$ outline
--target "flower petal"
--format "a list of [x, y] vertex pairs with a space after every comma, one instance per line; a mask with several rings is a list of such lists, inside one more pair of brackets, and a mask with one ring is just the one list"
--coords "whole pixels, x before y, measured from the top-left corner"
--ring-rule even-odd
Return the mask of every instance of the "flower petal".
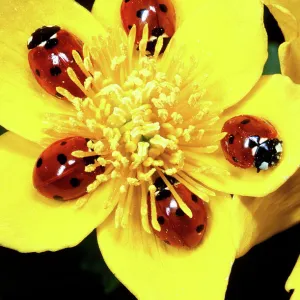
[[120, 14], [121, 2], [122, 1], [116, 0], [112, 0], [108, 1], [102, 0], [95, 0], [94, 4], [92, 8], [92, 13], [94, 16], [104, 27], [109, 28], [115, 27], [118, 28], [123, 28], [123, 27]]
[[0, 19], [0, 45], [1, 49], [0, 54], [1, 69], [0, 78], [0, 124], [6, 128], [32, 141], [39, 141], [42, 136], [42, 119], [45, 112], [52, 113], [62, 112], [70, 109], [70, 105], [49, 95], [39, 86], [31, 72], [28, 64], [26, 43], [33, 31], [44, 25], [55, 24], [59, 25], [75, 34], [84, 41], [93, 35], [100, 34], [104, 32], [88, 11], [81, 7], [75, 2], [64, 0], [42, 1], [23, 1], [13, 0], [8, 2], [1, 8]]
[[297, 37], [298, 27], [297, 20], [297, 16], [300, 16], [300, 12], [299, 5], [298, 1], [273, 0], [263, 0], [264, 4], [268, 7], [270, 11], [278, 22], [279, 25], [284, 35], [286, 41], [292, 40]]
[[294, 82], [299, 84], [300, 82], [300, 69], [299, 65], [300, 57], [300, 38], [297, 38], [293, 40], [292, 41], [281, 44], [278, 51], [279, 55], [280, 65], [282, 74], [289, 76]]
[[300, 111], [300, 86], [296, 85], [287, 77], [280, 75], [274, 75], [272, 76], [264, 76], [249, 94], [237, 105], [226, 111], [222, 115], [218, 126], [220, 131], [225, 121], [235, 116], [246, 114], [260, 117], [269, 121], [273, 124], [279, 133], [279, 137], [283, 140], [283, 154], [280, 163], [275, 167], [257, 174], [255, 168], [243, 169], [235, 167], [226, 160], [220, 147], [214, 154], [200, 154], [197, 165], [216, 167], [220, 170], [230, 171], [231, 176], [217, 176], [213, 174], [202, 172], [195, 168], [189, 167], [185, 168], [186, 172], [213, 189], [232, 194], [261, 197], [270, 193], [282, 185], [297, 169], [299, 165], [299, 157], [300, 139], [296, 133], [300, 131], [300, 123], [297, 122]]
[[300, 171], [298, 170], [287, 182], [274, 192], [262, 198], [242, 197], [234, 196], [233, 202], [235, 207], [233, 210], [234, 214], [234, 219], [236, 231], [236, 244], [242, 245], [239, 248], [238, 256], [244, 255], [252, 246], [261, 242], [278, 233], [287, 229], [300, 222]]
[[290, 300], [299, 300], [300, 298], [300, 255], [298, 259], [298, 260], [287, 282], [285, 287], [287, 291], [294, 290], [292, 297], [291, 296]]
[[[172, 72], [174, 64], [184, 63], [188, 66], [192, 65], [194, 73], [205, 92], [204, 98], [214, 101], [222, 107], [229, 107], [245, 96], [259, 78], [262, 72], [267, 56], [267, 41], [262, 19], [263, 9], [262, 4], [259, 0], [247, 1], [241, 6], [237, 0], [225, 1], [201, 1], [178, 1], [173, 1], [178, 19], [176, 32], [171, 41], [169, 49], [162, 58], [162, 64]], [[116, 0], [109, 1], [97, 0], [94, 5], [93, 12], [97, 19], [108, 26], [121, 27], [120, 8], [121, 2]]]
[[[95, 0], [92, 10], [92, 13], [99, 22], [104, 26], [109, 27], [122, 26], [120, 15], [120, 10], [122, 1], [118, 0], [112, 0], [108, 1], [102, 0]], [[188, 19], [199, 6], [204, 1], [194, 0], [185, 1], [179, 0], [171, 0], [175, 10], [176, 14], [176, 28], [180, 27], [183, 22]]]
[[42, 196], [33, 188], [32, 181], [32, 173], [35, 162], [42, 149], [34, 143], [25, 140], [9, 131], [0, 137], [0, 172], [1, 176], [0, 203], [0, 245], [17, 250], [21, 252], [41, 252], [47, 250], [53, 251], [68, 247], [74, 246], [82, 240], [96, 227], [105, 219], [114, 207], [114, 205], [104, 209], [105, 199], [109, 199], [112, 192], [113, 182], [108, 183], [104, 185], [85, 199], [89, 200], [83, 205], [84, 197], [75, 201], [60, 202], [48, 199]]
[[264, 0], [263, 2], [267, 5], [270, 11], [273, 15], [277, 21], [283, 33], [285, 38], [285, 42], [280, 45], [279, 50], [279, 56], [281, 67], [282, 74], [286, 75], [292, 78], [293, 82], [300, 83], [300, 67], [298, 63], [300, 56], [300, 44], [299, 35], [300, 27], [299, 23], [300, 17], [300, 8], [298, 0]]
[[263, 10], [262, 3], [256, 0], [252, 1], [247, 1], [241, 6], [238, 1], [233, 0], [231, 1], [218, 1], [217, 6], [215, 1], [201, 1], [191, 16], [178, 28], [170, 44], [169, 51], [164, 52], [168, 58], [162, 57], [168, 61], [161, 60], [167, 67], [172, 70], [174, 64], [184, 63], [186, 67], [192, 65], [195, 76], [194, 81], [202, 87], [203, 95], [202, 99], [212, 101], [221, 108], [226, 108], [231, 106], [244, 97], [252, 88], [262, 74], [263, 67], [267, 57], [267, 41], [262, 18]]
[[[261, 242], [275, 234], [292, 226], [300, 221], [300, 203], [299, 199], [300, 187], [300, 171], [275, 192], [263, 198], [254, 198], [233, 196], [233, 198], [219, 195], [212, 197], [208, 205], [208, 229], [204, 239], [199, 247], [191, 250], [175, 249], [166, 245], [154, 237], [144, 232], [140, 224], [139, 212], [136, 207], [131, 217], [128, 228], [116, 230], [112, 216], [98, 227], [98, 243], [103, 256], [110, 269], [129, 289], [138, 299], [223, 299], [232, 264], [234, 258], [242, 256], [255, 245]], [[294, 274], [287, 287], [288, 289], [297, 287]]]
[[230, 234], [231, 227], [230, 208], [231, 197], [216, 197], [210, 202], [209, 213], [209, 226], [204, 239], [199, 247], [191, 250], [183, 249], [176, 249], [166, 245], [152, 235], [145, 232], [141, 226], [139, 209], [135, 209], [127, 228], [115, 229], [113, 215], [98, 228], [98, 241], [102, 255], [111, 270], [134, 295], [139, 299], [224, 299], [226, 289], [230, 272], [234, 259], [236, 250]]

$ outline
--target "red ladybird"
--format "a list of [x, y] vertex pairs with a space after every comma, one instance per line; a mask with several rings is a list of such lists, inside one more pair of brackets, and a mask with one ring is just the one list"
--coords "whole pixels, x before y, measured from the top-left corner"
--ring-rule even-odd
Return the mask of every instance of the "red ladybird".
[[267, 121], [254, 116], [246, 115], [241, 115], [232, 118], [225, 122], [222, 131], [228, 133], [221, 141], [221, 146], [226, 159], [235, 166], [245, 168], [256, 167], [257, 171], [265, 170], [272, 166], [276, 165], [279, 161], [282, 151], [282, 142], [278, 138], [278, 134], [275, 128]]
[[43, 26], [35, 31], [28, 40], [27, 48], [29, 49], [28, 58], [30, 67], [37, 81], [43, 89], [44, 89], [50, 94], [63, 99], [65, 98], [56, 91], [57, 86], [63, 87], [76, 97], [84, 97], [84, 93], [72, 82], [67, 73], [67, 68], [70, 67], [74, 70], [81, 83], [83, 83], [86, 77], [73, 59], [72, 50], [77, 51], [82, 57], [82, 51], [83, 43], [75, 36], [67, 31], [62, 29], [58, 26]]
[[81, 137], [70, 137], [58, 141], [49, 146], [46, 150], [44, 150], [38, 159], [34, 168], [33, 175], [33, 183], [35, 188], [43, 195], [48, 198], [52, 198], [58, 200], [68, 200], [77, 198], [83, 196], [86, 192], [87, 186], [92, 183], [99, 174], [103, 173], [104, 169], [103, 167], [99, 167], [93, 172], [85, 172], [85, 166], [93, 163], [97, 156], [85, 158], [75, 158], [71, 153], [77, 150], [88, 151], [87, 142], [85, 138]]
[[175, 32], [175, 25], [176, 21], [175, 10], [171, 1], [169, 0], [123, 0], [121, 7], [121, 17], [125, 31], [128, 33], [135, 23], [137, 30], [136, 43], [138, 44], [142, 37], [143, 28], [146, 23], [148, 23], [149, 29], [149, 40], [147, 46], [147, 50], [153, 55], [155, 50], [155, 46], [157, 42], [157, 38], [160, 36], [164, 36], [164, 44], [161, 52], [164, 52], [171, 38]]
[[[155, 184], [157, 190], [155, 194], [156, 199], [157, 219], [161, 227], [161, 231], [160, 232], [153, 229], [155, 235], [168, 244], [179, 248], [185, 246], [191, 248], [196, 247], [202, 240], [206, 229], [207, 221], [207, 215], [204, 203], [202, 200], [186, 188], [183, 184], [179, 183], [176, 179], [168, 175], [167, 178], [178, 194], [191, 210], [193, 214], [192, 218], [189, 218], [180, 208], [177, 202], [169, 189], [160, 177], [156, 179]], [[149, 221], [151, 225], [151, 211], [149, 206]]]

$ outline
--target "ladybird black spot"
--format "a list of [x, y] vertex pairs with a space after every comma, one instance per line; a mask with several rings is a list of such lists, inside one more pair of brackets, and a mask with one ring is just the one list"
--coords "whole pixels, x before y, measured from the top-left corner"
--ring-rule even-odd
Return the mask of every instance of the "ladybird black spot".
[[44, 47], [46, 48], [44, 49], [51, 49], [55, 47], [58, 43], [59, 42], [57, 38], [51, 38], [53, 39], [49, 39], [46, 43]]
[[234, 140], [234, 135], [230, 135], [228, 140], [229, 144], [233, 144]]
[[141, 9], [136, 12], [136, 15], [138, 18], [142, 18], [144, 12], [148, 10], [146, 9]]
[[204, 227], [204, 225], [202, 224], [196, 227], [196, 229], [197, 233], [201, 233], [203, 231]]
[[170, 245], [170, 242], [168, 240], [164, 240], [164, 244], [165, 243], [169, 245]]
[[27, 47], [29, 50], [34, 48], [36, 47], [43, 42], [47, 41], [49, 38], [60, 30], [60, 28], [59, 26], [55, 26], [47, 27], [49, 26], [44, 26], [42, 27], [37, 29], [31, 36], [32, 38], [28, 44]]
[[157, 219], [158, 223], [161, 225], [163, 225], [165, 221], [164, 217], [163, 216], [159, 216]]
[[245, 119], [240, 123], [243, 124], [248, 124], [250, 121], [250, 119]]
[[59, 76], [57, 75], [61, 74], [62, 71], [61, 71], [60, 67], [56, 66], [51, 68], [50, 69], [50, 74], [53, 76]]
[[80, 180], [77, 178], [71, 178], [70, 181], [70, 185], [71, 183], [72, 187], [76, 188], [77, 187], [80, 185]]
[[128, 29], [131, 30], [131, 28], [134, 26], [132, 25], [128, 25]]
[[57, 157], [57, 161], [62, 165], [64, 165], [67, 161], [67, 157], [63, 154], [59, 154]]
[[198, 197], [194, 194], [192, 194], [191, 197], [192, 201], [196, 203], [198, 202]]
[[183, 209], [179, 208], [177, 209], [175, 214], [177, 214], [175, 215], [180, 217], [185, 215], [185, 213], [181, 210]]
[[56, 91], [55, 97], [60, 98], [58, 99], [62, 99], [64, 96], [57, 92]]
[[63, 146], [67, 144], [67, 143], [68, 142], [64, 141], [59, 144], [62, 146]]
[[159, 7], [162, 12], [166, 13], [168, 10], [167, 6], [164, 4], [159, 4]]
[[54, 196], [53, 197], [54, 200], [62, 201], [63, 199], [64, 198], [58, 195], [56, 195]]
[[126, 0], [123, 2], [127, 3], [131, 0]]
[[152, 30], [151, 34], [152, 32], [152, 36], [158, 37], [164, 34], [165, 31], [164, 28], [160, 27], [156, 27]]
[[35, 71], [35, 72], [38, 77], [40, 77], [40, 72], [37, 68]]
[[37, 169], [38, 168], [41, 167], [41, 166], [43, 162], [42, 158], [39, 158], [36, 164]]
[[238, 162], [238, 159], [236, 157], [232, 157], [232, 158], [234, 162]]

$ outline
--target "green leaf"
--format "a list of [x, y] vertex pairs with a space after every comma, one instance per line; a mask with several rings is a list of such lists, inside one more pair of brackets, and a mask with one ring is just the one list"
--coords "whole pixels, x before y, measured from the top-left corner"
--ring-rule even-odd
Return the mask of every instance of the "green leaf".
[[280, 65], [278, 55], [278, 49], [279, 45], [278, 44], [274, 42], [270, 42], [268, 48], [268, 59], [264, 67], [263, 74], [264, 75], [279, 74], [281, 73], [280, 69]]

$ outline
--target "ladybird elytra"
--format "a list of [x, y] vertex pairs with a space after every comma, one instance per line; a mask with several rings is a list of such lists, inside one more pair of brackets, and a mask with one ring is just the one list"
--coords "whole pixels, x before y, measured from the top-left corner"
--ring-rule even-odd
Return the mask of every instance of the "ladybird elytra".
[[83, 58], [83, 45], [82, 41], [74, 35], [66, 30], [60, 28], [60, 27], [56, 25], [54, 26], [44, 26], [33, 32], [29, 39], [27, 44], [28, 52], [28, 61], [33, 75], [40, 86], [48, 93], [60, 99], [66, 99], [65, 96], [57, 92], [57, 87], [63, 88], [69, 91], [74, 97], [84, 97], [85, 95], [79, 87], [73, 82], [68, 73], [68, 68], [72, 69], [81, 84], [83, 84], [87, 76], [82, 71], [74, 59], [73, 52], [76, 51]]

